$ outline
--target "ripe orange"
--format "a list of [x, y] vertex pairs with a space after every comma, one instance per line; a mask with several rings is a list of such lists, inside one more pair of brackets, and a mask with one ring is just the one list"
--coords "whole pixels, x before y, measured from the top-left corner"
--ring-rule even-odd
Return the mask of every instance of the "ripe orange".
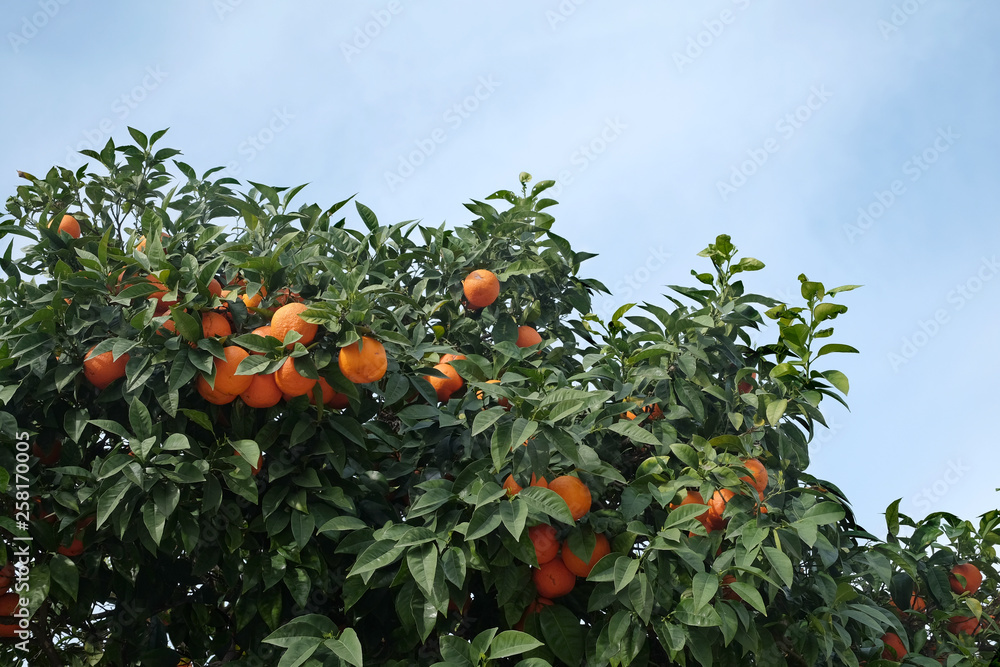
[[547, 598], [554, 598], [561, 597], [569, 593], [575, 587], [576, 577], [565, 565], [561, 559], [553, 559], [533, 571], [533, 580], [540, 596]]
[[[753, 389], [752, 383], [745, 381], [741, 380], [737, 385], [738, 393], [743, 394], [750, 393]], [[756, 379], [757, 375], [754, 371], [751, 376]]]
[[[249, 333], [263, 337], [272, 336], [271, 329], [271, 325], [265, 325], [256, 328]], [[263, 352], [251, 351], [251, 354], [255, 354], [260, 355], [264, 354]]]
[[924, 612], [926, 609], [926, 602], [923, 597], [919, 596], [915, 591], [911, 596], [910, 605], [910, 609], [914, 611], [920, 612]]
[[223, 296], [223, 291], [220, 282], [216, 278], [212, 278], [208, 284], [208, 289], [210, 293], [214, 295], [219, 297]]
[[556, 537], [557, 533], [555, 528], [547, 524], [539, 524], [528, 529], [528, 536], [534, 546], [536, 556], [538, 564], [541, 565], [553, 560], [558, 554], [560, 545]]
[[343, 375], [354, 384], [362, 384], [379, 381], [385, 374], [387, 369], [387, 359], [384, 347], [381, 343], [370, 337], [364, 336], [361, 340], [345, 347], [340, 348], [338, 364]]
[[883, 635], [881, 639], [885, 646], [881, 656], [884, 660], [902, 661], [907, 654], [906, 650], [899, 636], [894, 633], [890, 632]]
[[574, 574], [580, 577], [586, 578], [600, 559], [610, 553], [610, 544], [606, 537], [601, 533], [597, 533], [595, 546], [588, 561], [584, 561], [574, 554], [568, 544], [568, 540], [563, 542], [562, 547], [562, 559], [567, 568]]
[[707, 504], [709, 507], [709, 518], [716, 526], [721, 527], [725, 525], [726, 521], [723, 516], [726, 506], [730, 499], [736, 495], [732, 490], [726, 489], [720, 489], [715, 492]]
[[[981, 585], [983, 577], [979, 569], [970, 563], [966, 563], [953, 566], [949, 579], [952, 590], [957, 594], [961, 594], [967, 591], [970, 595], [975, 593]], [[964, 585], [955, 575], [963, 576], [965, 583]]]
[[15, 570], [13, 564], [9, 561], [0, 571], [0, 595], [8, 591], [15, 578]]
[[557, 477], [549, 483], [549, 489], [557, 493], [566, 503], [574, 520], [578, 520], [589, 512], [592, 502], [592, 496], [590, 490], [579, 478], [567, 475]]
[[175, 334], [177, 333], [176, 329], [176, 325], [172, 318], [168, 318], [160, 327], [156, 332], [157, 334], [163, 336], [165, 330]]
[[259, 374], [251, 376], [252, 380], [249, 386], [240, 396], [246, 405], [256, 408], [268, 408], [276, 405], [282, 398], [282, 393], [275, 380], [274, 373], [270, 374]]
[[740, 477], [741, 481], [746, 481], [759, 492], [763, 492], [768, 484], [768, 472], [761, 462], [757, 459], [748, 459], [741, 462], [751, 472], [752, 476], [748, 476]]
[[214, 387], [217, 392], [236, 396], [246, 391], [252, 381], [253, 375], [235, 375], [236, 371], [241, 361], [250, 355], [247, 351], [237, 346], [230, 345], [222, 347], [226, 360], [214, 359], [216, 371]]
[[[710, 509], [706, 509], [703, 513], [695, 517], [705, 528], [709, 534], [718, 527], [711, 517]], [[684, 499], [678, 504], [681, 506], [688, 504], [705, 504], [703, 497], [698, 490], [689, 489]]]
[[[240, 297], [244, 303], [248, 308], [259, 308], [263, 298], [267, 294], [266, 289], [262, 286], [259, 292], [254, 293], [253, 295], [245, 294]], [[308, 343], [303, 341], [303, 345]]]
[[279, 305], [286, 305], [293, 302], [302, 302], [302, 297], [297, 293], [293, 292], [287, 287], [283, 287], [276, 291], [274, 299]]
[[202, 324], [203, 334], [205, 338], [220, 337], [225, 337], [231, 335], [233, 331], [228, 319], [224, 316], [218, 313], [209, 311], [202, 314]]
[[74, 238], [81, 238], [81, 229], [79, 223], [72, 215], [65, 214], [58, 225], [57, 232], [64, 232]]
[[5, 617], [12, 616], [19, 605], [20, 595], [17, 593], [6, 593], [0, 596], [0, 616]]
[[518, 327], [518, 334], [516, 342], [517, 347], [529, 347], [541, 343], [542, 339], [539, 333], [532, 327], [523, 325]]
[[46, 466], [52, 466], [59, 462], [61, 454], [61, 446], [62, 442], [58, 437], [44, 446], [40, 444], [36, 439], [32, 446], [32, 454], [37, 457], [42, 464]]
[[974, 635], [978, 634], [981, 628], [980, 623], [974, 616], [970, 617], [960, 616], [954, 616], [949, 618], [949, 622], [947, 627], [949, 632], [953, 634], [963, 634]]
[[[306, 304], [295, 302], [281, 307], [274, 312], [271, 320], [272, 336], [283, 342], [287, 333], [294, 330], [302, 336], [297, 342], [307, 346], [313, 341], [318, 331], [318, 325], [305, 322], [299, 315], [309, 308]], [[294, 346], [290, 344], [285, 347], [290, 348]]]
[[724, 576], [721, 583], [722, 595], [723, 599], [736, 601], [743, 600], [736, 592], [731, 590], [730, 585], [736, 581], [736, 577], [730, 574]]
[[158, 316], [163, 313], [169, 308], [168, 307], [177, 303], [177, 299], [165, 299], [164, 297], [168, 294], [169, 290], [165, 284], [155, 275], [148, 275], [147, 279], [158, 291], [149, 295], [148, 299], [154, 299], [158, 300], [155, 312]]
[[466, 300], [471, 308], [478, 309], [491, 305], [498, 297], [500, 290], [500, 285], [497, 276], [489, 270], [479, 269], [471, 272], [463, 282], [463, 289]]
[[[649, 415], [648, 421], [653, 421], [661, 419], [664, 415], [660, 406], [656, 404], [642, 408], [643, 412]], [[628, 411], [624, 414], [629, 420], [633, 420], [637, 418], [636, 412]]]
[[96, 344], [87, 353], [84, 363], [84, 373], [87, 380], [100, 390], [104, 390], [114, 381], [125, 376], [126, 366], [130, 358], [128, 353], [122, 354], [117, 360], [113, 360], [113, 353], [108, 351], [94, 357], [89, 354], [96, 348]]
[[[140, 252], [145, 252], [147, 241], [145, 235], [141, 236], [136, 248]], [[161, 242], [163, 238], [164, 239], [170, 238], [170, 235], [164, 232], [161, 232]]]
[[77, 524], [73, 539], [69, 547], [60, 545], [57, 549], [57, 553], [69, 557], [76, 557], [83, 553], [84, 547], [81, 536], [86, 527], [93, 522], [94, 517], [90, 517], [80, 520]]
[[196, 389], [201, 396], [211, 403], [217, 405], [224, 405], [230, 403], [235, 400], [236, 395], [224, 393], [212, 388], [204, 376], [199, 375], [196, 384]]
[[461, 389], [465, 382], [451, 364], [447, 363], [440, 363], [434, 366], [434, 369], [448, 376], [444, 378], [429, 376], [423, 378], [430, 382], [436, 393], [438, 400], [442, 402], [448, 401], [454, 393]]
[[[318, 381], [322, 394], [323, 404], [336, 409], [343, 409], [349, 405], [349, 398], [345, 395], [335, 391], [326, 379], [321, 376]], [[311, 404], [315, 404], [315, 400], [312, 390], [309, 393], [309, 400]]]
[[448, 363], [455, 360], [463, 360], [467, 358], [465, 355], [457, 354], [446, 353], [440, 357], [439, 362], [443, 364]]
[[[508, 412], [511, 408], [511, 405], [509, 401], [506, 397], [500, 397], [497, 404], [505, 408]], [[484, 400], [484, 392], [477, 390], [476, 396], [478, 400]], [[488, 384], [499, 384], [502, 382], [498, 379], [492, 379], [487, 381]]]
[[[521, 491], [523, 487], [520, 486], [514, 479], [512, 475], [508, 475], [501, 486], [507, 490], [508, 497], [512, 497]], [[537, 479], [535, 474], [533, 472], [529, 486], [538, 486], [544, 488], [549, 488], [549, 485], [547, 481], [544, 477]]]
[[294, 359], [290, 357], [285, 360], [281, 367], [274, 374], [277, 385], [283, 394], [294, 397], [309, 394], [317, 382], [317, 379], [306, 378], [299, 374], [295, 368]]

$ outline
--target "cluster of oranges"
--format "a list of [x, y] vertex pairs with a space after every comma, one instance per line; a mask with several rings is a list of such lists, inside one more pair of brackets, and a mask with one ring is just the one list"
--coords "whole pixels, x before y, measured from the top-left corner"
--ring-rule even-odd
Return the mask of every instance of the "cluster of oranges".
[[[698, 489], [688, 489], [684, 498], [678, 505], [670, 504], [670, 509], [689, 504], [707, 505], [708, 509], [696, 518], [703, 525], [708, 533], [724, 529], [728, 521], [723, 516], [728, 502], [737, 495], [733, 490], [723, 488], [715, 491], [707, 504]], [[763, 493], [767, 486], [769, 479], [767, 471], [763, 464], [756, 458], [741, 460], [742, 465], [752, 474], [739, 478], [749, 484], [757, 491], [759, 498], [759, 511], [767, 514], [767, 509], [763, 503]]]
[[[949, 575], [949, 583], [953, 592], [958, 595], [974, 595], [979, 589], [983, 580], [982, 572], [972, 563], [960, 563], [951, 568]], [[994, 619], [983, 616], [980, 620], [973, 616], [956, 615], [949, 618], [947, 626], [948, 632], [957, 635], [963, 634], [975, 636]], [[887, 632], [880, 638], [884, 645], [881, 657], [888, 660], [901, 661], [907, 656], [907, 651], [901, 638], [895, 632]], [[911, 595], [910, 610], [921, 613], [927, 612], [927, 601], [915, 591]]]
[[[547, 523], [542, 523], [528, 528], [528, 535], [533, 545], [538, 565], [531, 573], [538, 595], [537, 599], [526, 609], [521, 619], [516, 625], [516, 629], [522, 629], [528, 616], [553, 603], [553, 599], [568, 595], [575, 587], [578, 577], [586, 578], [600, 559], [610, 553], [610, 543], [604, 534], [595, 533], [595, 544], [588, 560], [584, 561], [570, 549], [568, 538], [559, 541], [559, 530]], [[588, 487], [577, 477], [570, 475], [558, 476], [550, 482], [533, 474], [529, 486], [548, 488], [553, 491], [565, 502], [574, 521], [578, 521], [591, 510], [592, 495]], [[511, 499], [523, 489], [512, 476], [508, 475], [502, 485]]]

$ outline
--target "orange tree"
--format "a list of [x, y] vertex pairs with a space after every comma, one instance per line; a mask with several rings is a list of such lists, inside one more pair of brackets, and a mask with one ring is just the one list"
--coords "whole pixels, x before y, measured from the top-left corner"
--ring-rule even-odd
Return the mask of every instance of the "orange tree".
[[974, 524], [943, 513], [915, 522], [890, 505], [885, 540], [862, 530], [837, 486], [806, 473], [824, 399], [843, 402], [848, 378], [824, 366], [830, 354], [856, 351], [830, 339], [841, 292], [801, 276], [802, 304], [790, 305], [745, 292], [742, 274], [764, 268], [721, 235], [701, 253], [711, 267], [661, 304], [625, 304], [606, 323], [591, 313], [591, 296], [606, 289], [578, 272], [588, 257], [552, 231], [550, 181], [497, 193], [466, 205], [475, 219], [450, 229], [407, 222], [385, 226], [361, 203], [352, 226], [339, 216], [345, 204], [291, 206], [298, 190], [217, 178], [174, 160], [179, 151], [153, 146], [163, 136], [130, 130], [135, 144], [84, 152], [103, 172], [54, 168], [42, 180], [31, 176], [8, 201], [0, 232], [17, 240], [2, 257], [0, 356], [2, 537], [0, 588], [0, 651], [4, 664], [59, 665], [452, 665], [891, 665], [984, 665], [996, 649], [996, 512]]

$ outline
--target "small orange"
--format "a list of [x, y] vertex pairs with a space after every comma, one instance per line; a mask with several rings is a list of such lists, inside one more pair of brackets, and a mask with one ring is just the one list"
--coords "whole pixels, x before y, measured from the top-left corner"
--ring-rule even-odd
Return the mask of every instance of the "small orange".
[[249, 386], [240, 396], [246, 405], [256, 408], [268, 408], [278, 404], [282, 398], [282, 393], [275, 380], [274, 373], [269, 374], [258, 374], [251, 376], [252, 380]]
[[83, 365], [85, 377], [97, 388], [103, 390], [116, 380], [125, 376], [126, 366], [130, 358], [128, 353], [122, 354], [117, 360], [113, 359], [113, 351], [108, 351], [94, 357], [89, 354], [96, 348], [96, 344], [88, 351]]
[[216, 371], [214, 387], [218, 392], [235, 396], [241, 394], [251, 385], [253, 375], [235, 375], [239, 364], [249, 355], [247, 351], [237, 346], [223, 346], [225, 361], [217, 358], [214, 361]]
[[542, 339], [537, 330], [529, 326], [522, 325], [518, 327], [518, 333], [516, 343], [517, 347], [523, 348], [532, 346], [541, 343]]
[[[691, 489], [687, 491], [685, 498], [680, 502], [679, 506], [690, 504], [705, 504], [702, 496], [699, 491]], [[710, 510], [706, 509], [707, 510], [695, 518], [701, 523], [709, 534], [717, 527], [710, 516]], [[672, 505], [671, 509], [675, 508]]]
[[529, 538], [533, 544], [538, 564], [541, 565], [555, 559], [559, 552], [560, 544], [556, 537], [557, 533], [555, 528], [547, 524], [539, 524], [528, 529], [528, 534]]
[[203, 334], [205, 338], [220, 337], [225, 337], [233, 334], [231, 325], [226, 317], [218, 313], [209, 311], [202, 314], [202, 324]]
[[540, 596], [551, 599], [561, 597], [572, 591], [576, 583], [576, 576], [567, 568], [561, 559], [553, 559], [533, 571], [533, 580]]
[[919, 596], [916, 592], [913, 592], [911, 596], [910, 605], [910, 609], [917, 612], [924, 612], [926, 609], [926, 602], [923, 597]]
[[759, 492], [763, 492], [766, 488], [768, 483], [768, 473], [765, 467], [759, 460], [754, 458], [742, 461], [742, 464], [751, 472], [752, 476], [748, 476], [740, 477], [741, 481], [745, 481]]
[[591, 510], [592, 495], [588, 487], [577, 477], [565, 475], [557, 477], [550, 482], [548, 488], [558, 494], [566, 503], [574, 520], [578, 520]]
[[174, 334], [178, 333], [177, 332], [175, 323], [172, 318], [168, 318], [156, 331], [157, 334], [163, 336], [165, 330]]
[[65, 214], [58, 225], [57, 232], [64, 232], [74, 238], [81, 238], [81, 229], [79, 223], [72, 215]]
[[[970, 595], [976, 593], [981, 585], [983, 579], [982, 574], [978, 568], [970, 563], [963, 563], [953, 567], [949, 576], [950, 586], [955, 593], [959, 595], [967, 591]], [[958, 579], [956, 575], [963, 577], [965, 585]]]
[[223, 297], [223, 291], [220, 282], [216, 278], [212, 278], [209, 282], [207, 287], [210, 293], [216, 296]]
[[440, 363], [434, 366], [435, 370], [442, 373], [447, 377], [443, 377], [424, 376], [424, 379], [430, 382], [436, 393], [438, 400], [442, 402], [448, 401], [454, 393], [461, 389], [465, 382], [451, 364], [445, 363]]
[[[141, 236], [136, 248], [140, 252], [145, 252], [147, 241], [145, 235]], [[161, 240], [164, 239], [170, 238], [169, 234], [161, 231]]]
[[885, 647], [881, 655], [882, 659], [890, 660], [898, 662], [903, 660], [907, 654], [906, 650], [899, 636], [894, 633], [890, 632], [883, 635], [881, 639]]
[[567, 568], [576, 575], [584, 578], [588, 577], [593, 568], [599, 560], [610, 553], [610, 544], [606, 537], [601, 533], [597, 533], [595, 546], [590, 556], [589, 561], [585, 562], [572, 552], [567, 540], [562, 543], [562, 559]]
[[[266, 296], [266, 289], [262, 286], [260, 291], [252, 295], [246, 294], [240, 296], [247, 308], [258, 308], [263, 300], [263, 296]], [[303, 342], [304, 345], [309, 343]]]
[[[286, 334], [294, 330], [302, 336], [297, 342], [306, 345], [310, 344], [318, 333], [318, 325], [309, 323], [301, 318], [300, 314], [309, 308], [306, 304], [295, 302], [281, 307], [274, 312], [271, 320], [272, 336], [283, 342]], [[291, 348], [294, 344], [290, 344], [285, 347]]]
[[[508, 498], [518, 494], [523, 488], [514, 479], [512, 475], [508, 475], [501, 486], [507, 490]], [[544, 488], [548, 488], [548, 481], [543, 477], [538, 480], [533, 472], [529, 486], [536, 486]]]
[[727, 521], [723, 519], [723, 514], [730, 499], [736, 495], [735, 492], [729, 489], [716, 490], [708, 503], [709, 509], [709, 517], [716, 526], [722, 526]]
[[497, 276], [489, 270], [479, 269], [471, 272], [463, 282], [463, 289], [466, 300], [471, 308], [478, 309], [491, 305], [498, 297], [500, 290], [500, 285]]
[[[509, 401], [506, 397], [500, 397], [497, 404], [505, 408], [508, 412], [511, 408], [511, 405]], [[476, 396], [478, 400], [484, 400], [484, 392], [477, 390]], [[498, 379], [492, 379], [487, 381], [488, 384], [499, 384], [502, 382]]]
[[449, 363], [455, 360], [463, 360], [467, 358], [465, 355], [457, 354], [446, 353], [439, 358], [439, 363]]
[[304, 377], [297, 372], [293, 357], [288, 357], [283, 364], [274, 374], [277, 385], [283, 394], [293, 397], [310, 394], [318, 380]]
[[217, 405], [224, 405], [230, 403], [236, 399], [236, 395], [224, 393], [212, 388], [204, 376], [199, 375], [196, 384], [196, 389], [201, 396], [210, 403]]
[[[378, 381], [385, 375], [387, 368], [387, 359], [384, 347], [379, 341], [365, 335], [361, 340], [340, 349], [338, 363], [341, 372], [351, 382], [357, 384], [364, 384]], [[282, 308], [297, 305], [291, 304]]]

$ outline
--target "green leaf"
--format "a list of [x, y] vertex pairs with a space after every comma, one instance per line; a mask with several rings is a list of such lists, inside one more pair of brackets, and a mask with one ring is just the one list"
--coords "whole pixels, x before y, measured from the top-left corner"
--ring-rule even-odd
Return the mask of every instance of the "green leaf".
[[577, 617], [565, 607], [561, 605], [552, 605], [544, 608], [539, 616], [539, 623], [545, 643], [556, 656], [567, 665], [580, 665], [583, 658], [585, 645], [585, 628]]
[[692, 584], [692, 591], [694, 607], [694, 611], [699, 611], [709, 603], [714, 597], [719, 587], [719, 579], [717, 574], [709, 572], [699, 572], [693, 577]]
[[763, 615], [767, 617], [767, 610], [760, 594], [755, 587], [745, 582], [736, 581], [729, 584], [731, 589], [745, 602], [749, 604]]
[[893, 536], [897, 536], [899, 532], [899, 507], [902, 497], [892, 502], [887, 508], [885, 514], [888, 533]]
[[364, 663], [362, 646], [356, 632], [353, 628], [345, 628], [339, 637], [335, 639], [331, 638], [323, 644], [331, 650], [341, 659], [356, 667], [363, 667]]
[[838, 344], [830, 343], [832, 344], [827, 344], [820, 348], [820, 349], [815, 356], [816, 358], [832, 353], [860, 353], [857, 349], [849, 345], [843, 344]]
[[845, 395], [849, 393], [849, 381], [845, 374], [836, 370], [823, 371], [822, 375], [835, 387]]
[[793, 582], [794, 572], [792, 563], [790, 558], [778, 548], [772, 547], [763, 547], [764, 554], [778, 576], [786, 586], [790, 587]]
[[500, 632], [492, 641], [490, 646], [489, 659], [499, 659], [521, 654], [542, 646], [542, 643], [527, 633], [511, 630]]
[[473, 423], [472, 436], [476, 436], [489, 428], [498, 420], [507, 413], [502, 407], [495, 407], [479, 412], [476, 416]]
[[64, 555], [60, 554], [56, 554], [52, 558], [49, 564], [49, 572], [51, 581], [60, 587], [72, 599], [76, 602], [78, 593], [79, 581], [79, 573], [76, 565], [71, 559]]
[[786, 399], [780, 399], [770, 403], [767, 407], [766, 412], [768, 422], [772, 425], [777, 425], [785, 412], [788, 402]]
[[470, 520], [467, 532], [465, 537], [466, 541], [472, 541], [491, 533], [501, 524], [501, 517], [496, 503], [489, 503], [476, 508]]
[[347, 576], [358, 576], [370, 573], [395, 561], [403, 551], [401, 548], [396, 547], [394, 540], [379, 540], [370, 545], [358, 557]]
[[619, 592], [627, 586], [634, 578], [638, 571], [639, 561], [627, 556], [620, 556], [615, 560], [614, 571], [614, 581], [615, 593]]
[[818, 526], [831, 524], [841, 521], [845, 516], [845, 510], [843, 506], [834, 502], [821, 502], [809, 508], [796, 523], [799, 524], [811, 523]]
[[150, 414], [146, 406], [137, 396], [133, 396], [130, 402], [129, 409], [129, 414], [130, 424], [137, 437], [141, 439], [146, 439], [152, 435], [152, 422]]
[[519, 496], [515, 496], [508, 502], [501, 502], [499, 506], [499, 511], [501, 519], [504, 525], [515, 540], [519, 540], [525, 526], [528, 515], [527, 504], [520, 499]]
[[530, 486], [519, 492], [518, 497], [528, 504], [530, 510], [539, 511], [559, 521], [572, 526], [575, 522], [567, 504], [559, 495], [547, 488]]
[[635, 442], [657, 446], [662, 444], [654, 435], [639, 425], [631, 421], [620, 421], [610, 425], [609, 430], [629, 438]]

